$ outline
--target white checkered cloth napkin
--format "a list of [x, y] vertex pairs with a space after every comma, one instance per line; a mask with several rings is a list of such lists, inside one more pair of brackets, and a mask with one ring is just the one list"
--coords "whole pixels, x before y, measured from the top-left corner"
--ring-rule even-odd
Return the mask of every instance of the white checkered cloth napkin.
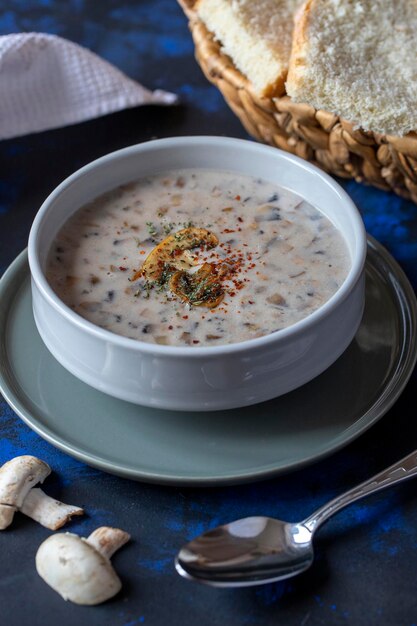
[[4, 139], [69, 125], [120, 110], [145, 104], [160, 104], [169, 105], [178, 102], [174, 94], [158, 90], [151, 92], [125, 75], [115, 67], [92, 52], [72, 42], [56, 36], [40, 33], [20, 33], [0, 36], [0, 139]]

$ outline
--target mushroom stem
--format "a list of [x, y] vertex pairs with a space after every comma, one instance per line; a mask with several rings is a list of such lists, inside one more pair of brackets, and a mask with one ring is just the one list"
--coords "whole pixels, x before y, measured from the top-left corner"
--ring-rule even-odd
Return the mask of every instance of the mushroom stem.
[[15, 513], [17, 509], [13, 506], [5, 504], [0, 504], [0, 530], [6, 529], [12, 522]]
[[84, 515], [83, 509], [79, 507], [65, 504], [48, 496], [39, 488], [32, 488], [26, 497], [20, 510], [25, 515], [38, 522], [45, 527], [53, 530], [57, 530], [63, 526], [75, 515]]
[[28, 455], [23, 455], [12, 459], [4, 464], [0, 469], [0, 506], [2, 510], [0, 514], [0, 529], [4, 529], [11, 524], [15, 510], [21, 507], [28, 493], [34, 485], [40, 482], [42, 483], [51, 472], [51, 468], [46, 463], [35, 457]]
[[126, 543], [130, 540], [130, 535], [126, 532], [120, 529], [109, 527], [100, 527], [93, 531], [85, 541], [97, 550], [101, 554], [109, 560], [115, 552]]

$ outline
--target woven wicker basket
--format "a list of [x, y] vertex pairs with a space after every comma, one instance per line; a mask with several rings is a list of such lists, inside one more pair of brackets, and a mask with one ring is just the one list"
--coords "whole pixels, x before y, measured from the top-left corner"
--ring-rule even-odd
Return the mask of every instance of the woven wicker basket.
[[199, 19], [193, 9], [196, 0], [178, 0], [189, 19], [189, 26], [194, 40], [196, 58], [208, 80], [218, 87], [230, 107], [240, 119], [245, 128], [254, 138], [292, 153], [310, 161], [327, 171], [343, 178], [353, 178], [385, 190], [390, 190], [417, 203], [417, 133], [410, 133], [404, 138], [354, 130], [352, 124], [330, 113], [315, 109], [308, 105], [295, 103], [286, 95], [270, 99], [257, 96], [253, 91], [249, 82], [234, 66], [232, 60], [221, 52], [220, 45]]

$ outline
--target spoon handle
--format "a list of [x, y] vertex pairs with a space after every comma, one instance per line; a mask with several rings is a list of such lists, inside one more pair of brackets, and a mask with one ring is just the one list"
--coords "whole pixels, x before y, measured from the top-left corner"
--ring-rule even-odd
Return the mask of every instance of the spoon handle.
[[313, 532], [333, 515], [348, 505], [370, 494], [375, 493], [390, 486], [411, 478], [417, 475], [417, 450], [410, 454], [378, 474], [334, 499], [317, 510], [310, 516], [301, 523]]

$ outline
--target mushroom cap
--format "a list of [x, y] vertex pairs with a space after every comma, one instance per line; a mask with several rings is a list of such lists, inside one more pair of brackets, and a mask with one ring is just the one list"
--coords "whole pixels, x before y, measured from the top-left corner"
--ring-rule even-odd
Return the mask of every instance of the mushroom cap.
[[51, 468], [43, 461], [30, 455], [24, 455], [13, 458], [0, 467], [0, 504], [4, 504], [20, 508], [26, 496], [32, 487], [39, 482], [43, 482], [46, 477], [51, 473]]
[[60, 533], [48, 537], [40, 546], [36, 555], [36, 568], [42, 579], [65, 599], [81, 605], [95, 605], [101, 603], [114, 596], [121, 588], [121, 582], [107, 558], [102, 555], [83, 539], [72, 533]]

